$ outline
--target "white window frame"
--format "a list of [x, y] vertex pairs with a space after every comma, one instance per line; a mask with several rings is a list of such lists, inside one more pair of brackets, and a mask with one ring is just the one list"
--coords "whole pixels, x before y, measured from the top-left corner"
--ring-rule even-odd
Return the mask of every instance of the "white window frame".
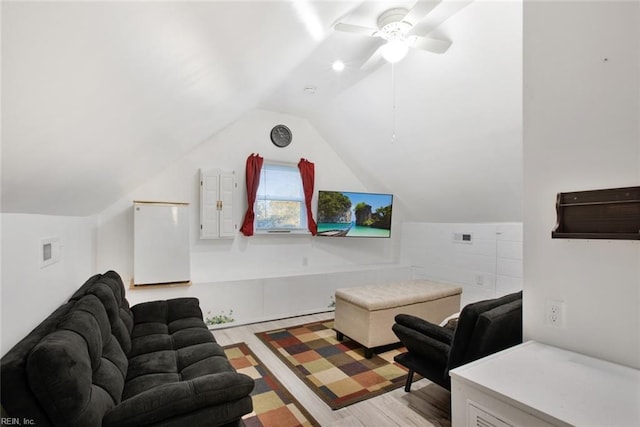
[[[262, 166], [260, 184], [256, 196], [256, 200], [254, 206], [255, 217], [254, 222], [254, 234], [292, 234], [311, 235], [308, 229], [306, 203], [305, 204], [304, 188], [297, 163], [292, 163], [271, 161], [265, 160]], [[300, 202], [301, 207], [300, 216], [300, 228], [274, 227], [258, 227], [258, 204], [263, 200], [291, 201]], [[296, 179], [300, 187], [300, 197], [269, 197], [269, 195], [263, 195], [260, 191], [265, 180], [265, 177], [269, 170], [279, 170], [285, 169], [290, 172], [295, 172]]]

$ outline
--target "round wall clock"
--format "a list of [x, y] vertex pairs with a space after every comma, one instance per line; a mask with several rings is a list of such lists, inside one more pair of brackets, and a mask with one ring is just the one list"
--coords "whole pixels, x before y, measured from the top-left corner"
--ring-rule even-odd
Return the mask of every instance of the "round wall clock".
[[275, 146], [282, 148], [288, 146], [292, 141], [292, 132], [287, 126], [283, 125], [276, 125], [271, 131], [270, 136], [271, 140]]

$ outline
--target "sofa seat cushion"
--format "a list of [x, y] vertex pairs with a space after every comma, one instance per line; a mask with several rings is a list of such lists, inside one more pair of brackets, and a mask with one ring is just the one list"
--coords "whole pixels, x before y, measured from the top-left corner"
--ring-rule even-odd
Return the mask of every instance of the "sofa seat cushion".
[[211, 425], [212, 421], [222, 426], [237, 419], [239, 414], [249, 413], [252, 409], [252, 403], [249, 394], [253, 389], [254, 381], [247, 376], [230, 371], [202, 376], [186, 381], [168, 382], [147, 391], [139, 393], [124, 401], [106, 415], [102, 424], [103, 427], [136, 427], [144, 425], [192, 426]]
[[179, 298], [166, 301], [156, 301], [136, 305], [132, 309], [135, 321], [132, 333], [132, 347], [129, 357], [129, 364], [123, 396], [123, 400], [130, 399], [139, 394], [160, 386], [172, 383], [197, 379], [198, 377], [236, 371], [229, 362], [221, 346], [216, 343], [214, 337], [203, 322], [198, 300], [194, 298]]

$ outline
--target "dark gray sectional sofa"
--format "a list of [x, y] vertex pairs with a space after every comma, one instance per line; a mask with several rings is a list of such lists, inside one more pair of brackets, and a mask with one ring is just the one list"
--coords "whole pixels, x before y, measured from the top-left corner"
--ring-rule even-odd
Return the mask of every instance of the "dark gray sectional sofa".
[[117, 273], [110, 271], [91, 277], [65, 304], [60, 307], [4, 356], [1, 361], [2, 416], [14, 418], [39, 426], [231, 426], [242, 425], [241, 416], [252, 411], [251, 393], [255, 383], [250, 377], [236, 372], [204, 323], [198, 300], [193, 297], [143, 303], [129, 308], [121, 278]]

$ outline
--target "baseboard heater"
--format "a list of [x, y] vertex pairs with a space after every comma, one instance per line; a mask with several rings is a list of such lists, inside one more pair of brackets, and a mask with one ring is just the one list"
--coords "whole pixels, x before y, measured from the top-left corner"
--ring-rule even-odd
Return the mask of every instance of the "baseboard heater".
[[133, 277], [130, 281], [130, 289], [135, 289], [161, 287], [177, 287], [188, 286], [192, 285], [191, 280], [180, 281], [168, 282], [144, 283], [135, 283]]

